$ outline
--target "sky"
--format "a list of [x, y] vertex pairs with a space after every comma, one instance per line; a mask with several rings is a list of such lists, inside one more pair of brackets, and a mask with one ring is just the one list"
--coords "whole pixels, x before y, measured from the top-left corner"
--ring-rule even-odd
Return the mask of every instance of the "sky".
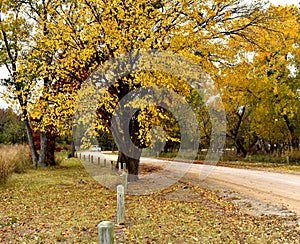
[[270, 0], [271, 3], [278, 5], [292, 4], [299, 5], [300, 0]]
[[[294, 4], [299, 6], [300, 8], [300, 0], [269, 0], [272, 4], [279, 5]], [[8, 75], [8, 73], [5, 68], [0, 68], [0, 79], [3, 78], [7, 77]], [[6, 107], [5, 103], [0, 99], [0, 108], [2, 107]], [[2, 90], [0, 86], [0, 88], [0, 93]], [[250, 0], [245, 0], [248, 1], [252, 1]]]

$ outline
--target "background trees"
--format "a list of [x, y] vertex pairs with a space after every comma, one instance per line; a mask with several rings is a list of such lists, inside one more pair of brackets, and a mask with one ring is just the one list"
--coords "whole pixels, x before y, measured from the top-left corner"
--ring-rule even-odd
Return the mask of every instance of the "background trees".
[[9, 109], [0, 109], [0, 144], [21, 144], [27, 142], [27, 140], [25, 128], [21, 120], [20, 116], [14, 113], [12, 109], [8, 108]]
[[35, 149], [28, 113], [28, 105], [30, 102], [32, 96], [34, 96], [34, 84], [32, 84], [31, 75], [26, 72], [28, 67], [23, 67], [23, 62], [26, 57], [26, 51], [30, 41], [30, 37], [31, 27], [22, 13], [23, 7], [19, 1], [11, 1], [7, 0], [5, 1], [1, 1], [0, 6], [1, 11], [0, 16], [0, 26], [1, 32], [0, 36], [1, 43], [0, 60], [0, 64], [5, 66], [9, 73], [9, 78], [1, 81], [1, 84], [7, 88], [7, 94], [6, 99], [18, 104], [19, 106], [26, 130], [33, 163], [35, 165], [38, 159], [38, 155]]
[[[10, 79], [2, 83], [8, 87], [12, 98], [18, 102], [27, 128], [29, 141], [31, 146], [30, 131], [34, 127], [40, 134], [41, 148], [39, 158], [40, 165], [44, 165], [46, 154], [47, 135], [62, 135], [70, 132], [72, 125], [72, 119], [77, 92], [89, 75], [106, 61], [125, 53], [133, 52], [137, 50], [170, 50], [190, 59], [212, 77], [221, 94], [227, 116], [228, 125], [227, 130], [228, 145], [236, 147], [238, 153], [244, 156], [250, 153], [274, 151], [274, 147], [298, 148], [300, 135], [298, 122], [299, 98], [299, 45], [299, 10], [295, 7], [273, 7], [257, 1], [247, 4], [237, 0], [213, 1], [161, 1], [151, 2], [147, 0], [131, 1], [97, 1], [93, 0], [57, 1], [6, 0], [1, 2], [1, 64], [5, 64], [10, 71]], [[128, 93], [149, 85], [158, 85], [175, 91], [186, 99], [197, 115], [201, 129], [202, 147], [208, 147], [210, 140], [211, 127], [207, 112], [201, 99], [195, 95], [195, 90], [179, 78], [156, 71], [135, 73], [115, 80], [113, 85], [107, 88], [105, 98], [99, 103], [97, 111], [98, 121], [95, 129], [101, 132], [110, 133], [110, 121], [114, 109], [120, 100]], [[151, 136], [149, 132], [152, 126], [159, 125], [165, 129], [167, 136], [167, 145], [171, 148], [179, 142], [179, 131], [174, 118], [163, 108], [147, 106], [132, 117], [132, 129], [131, 139], [141, 148], [150, 144]], [[138, 162], [126, 157], [120, 152], [120, 159], [138, 166]], [[106, 87], [105, 78], [98, 85]], [[32, 151], [34, 162], [39, 156]], [[129, 173], [137, 174], [137, 169]]]
[[233, 140], [238, 150], [244, 157], [247, 153], [264, 152], [272, 153], [275, 152], [282, 153], [282, 151], [292, 147], [295, 149], [299, 148], [299, 135], [296, 131], [297, 112], [299, 108], [299, 81], [296, 75], [299, 72], [295, 65], [299, 49], [298, 45], [299, 41], [299, 24], [298, 20], [299, 12], [297, 8], [293, 7], [271, 7], [266, 10], [271, 17], [267, 20], [265, 29], [256, 29], [255, 32], [256, 39], [254, 43], [250, 43], [249, 51], [253, 52], [250, 57], [243, 52], [239, 57], [241, 62], [237, 65], [228, 73], [233, 78], [225, 77], [223, 82], [228, 85], [223, 97], [228, 110], [228, 137]]

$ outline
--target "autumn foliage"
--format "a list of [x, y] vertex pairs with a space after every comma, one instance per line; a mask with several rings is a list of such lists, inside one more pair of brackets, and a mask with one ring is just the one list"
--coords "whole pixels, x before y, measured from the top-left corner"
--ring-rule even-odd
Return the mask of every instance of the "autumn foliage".
[[[18, 104], [28, 131], [33, 128], [46, 140], [47, 133], [63, 134], [70, 133], [72, 126], [72, 118], [78, 91], [89, 75], [107, 61], [138, 50], [169, 50], [185, 57], [201, 67], [203, 71], [211, 77], [219, 91], [226, 112], [227, 126], [226, 137], [227, 147], [235, 147], [238, 153], [244, 156], [257, 153], [281, 153], [298, 149], [300, 137], [299, 118], [299, 9], [295, 6], [275, 6], [256, 1], [245, 4], [238, 0], [212, 1], [151, 1], [145, 0], [109, 1], [84, 0], [70, 1], [29, 1], [6, 0], [1, 2], [1, 64], [5, 64], [10, 73], [10, 78], [3, 82], [11, 95], [7, 99]], [[197, 115], [200, 131], [201, 147], [208, 148], [211, 138], [211, 123], [202, 100], [192, 95], [196, 89], [178, 78], [154, 70], [150, 72], [141, 72], [113, 80], [114, 84], [106, 88], [105, 95], [99, 104], [97, 112], [98, 118], [94, 129], [110, 133], [110, 119], [117, 104], [125, 95], [141, 87], [159, 85], [176, 92], [187, 100]], [[172, 149], [178, 141], [179, 132], [173, 117], [166, 111], [155, 106], [145, 108], [132, 117], [133, 132], [130, 138], [140, 147], [148, 146], [151, 139], [149, 133], [151, 126], [161, 125], [167, 132], [167, 143]], [[45, 166], [45, 144], [41, 142], [39, 162]], [[37, 122], [33, 125], [29, 121], [31, 117]], [[121, 155], [126, 162], [132, 160]], [[101, 81], [100, 87], [105, 88], [105, 83]], [[33, 144], [29, 138], [30, 148], [34, 148]], [[137, 174], [137, 167], [132, 167], [136, 169], [132, 173]], [[132, 163], [138, 166], [138, 160]]]

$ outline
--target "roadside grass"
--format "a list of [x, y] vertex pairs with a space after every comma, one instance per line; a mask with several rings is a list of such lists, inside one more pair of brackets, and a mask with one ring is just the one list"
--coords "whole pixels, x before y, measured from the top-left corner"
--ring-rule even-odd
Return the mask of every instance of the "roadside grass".
[[26, 168], [30, 167], [31, 163], [28, 146], [24, 145], [0, 145], [0, 183], [1, 183], [5, 182], [12, 173], [22, 173]]
[[[274, 156], [266, 155], [255, 155], [245, 158], [238, 157], [234, 154], [224, 154], [220, 159], [217, 165], [220, 166], [239, 168], [255, 169], [260, 170], [291, 173], [296, 172], [300, 172], [300, 152], [296, 152], [286, 155], [290, 157], [290, 161], [288, 164], [285, 157]], [[159, 155], [158, 159], [167, 160], [172, 160], [176, 157], [176, 153], [163, 153]], [[205, 155], [200, 155], [192, 162], [195, 164], [202, 164], [205, 160]], [[181, 161], [185, 161], [183, 158]]]
[[268, 171], [276, 172], [289, 173], [297, 172], [300, 173], [300, 163], [289, 163], [291, 164], [283, 163], [277, 163], [263, 162], [243, 161], [222, 161], [218, 163], [219, 166], [223, 166], [241, 168], [252, 169]]
[[[97, 225], [104, 220], [114, 221], [116, 210], [116, 192], [104, 188], [88, 175], [78, 159], [64, 159], [58, 167], [40, 169], [30, 169], [22, 174], [13, 174], [6, 183], [0, 186], [0, 243], [97, 243]], [[116, 226], [115, 243], [275, 243], [279, 242], [292, 243], [299, 243], [300, 239], [299, 227], [295, 216], [284, 217], [272, 216], [265, 216], [255, 217], [245, 213], [229, 201], [220, 197], [214, 192], [204, 190], [198, 187], [179, 182], [179, 183], [161, 192], [145, 196], [126, 196], [126, 224], [121, 226]]]

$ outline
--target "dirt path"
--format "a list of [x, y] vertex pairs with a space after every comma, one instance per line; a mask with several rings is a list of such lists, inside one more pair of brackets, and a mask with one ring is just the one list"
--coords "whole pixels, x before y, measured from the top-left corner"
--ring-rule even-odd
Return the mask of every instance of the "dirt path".
[[[300, 174], [266, 172], [266, 171], [257, 170], [241, 169], [225, 167], [215, 167], [206, 179], [200, 182], [200, 185], [210, 189], [219, 190], [224, 195], [229, 195], [229, 197], [236, 198], [236, 200], [240, 200], [240, 203], [246, 202], [250, 211], [255, 211], [259, 214], [273, 213], [288, 214], [290, 210], [300, 216]], [[186, 177], [186, 179], [192, 180], [199, 176], [199, 174], [203, 168], [203, 165], [193, 165]]]
[[[165, 171], [166, 179], [161, 177], [162, 185], [164, 180], [167, 180], [174, 171], [174, 174], [180, 175], [179, 171], [187, 171], [186, 175], [180, 180], [187, 181], [190, 183], [197, 184], [208, 189], [219, 191], [219, 194], [223, 196], [231, 199], [252, 213], [261, 214], [291, 214], [295, 213], [300, 217], [300, 174], [296, 173], [279, 173], [256, 170], [233, 168], [217, 166], [213, 167], [206, 178], [202, 180], [199, 179], [199, 175], [206, 171], [208, 166], [195, 164], [191, 165], [184, 163], [146, 158], [142, 158], [140, 163], [155, 166], [161, 166], [168, 169]], [[116, 160], [116, 155], [106, 155], [104, 156], [110, 160]]]

